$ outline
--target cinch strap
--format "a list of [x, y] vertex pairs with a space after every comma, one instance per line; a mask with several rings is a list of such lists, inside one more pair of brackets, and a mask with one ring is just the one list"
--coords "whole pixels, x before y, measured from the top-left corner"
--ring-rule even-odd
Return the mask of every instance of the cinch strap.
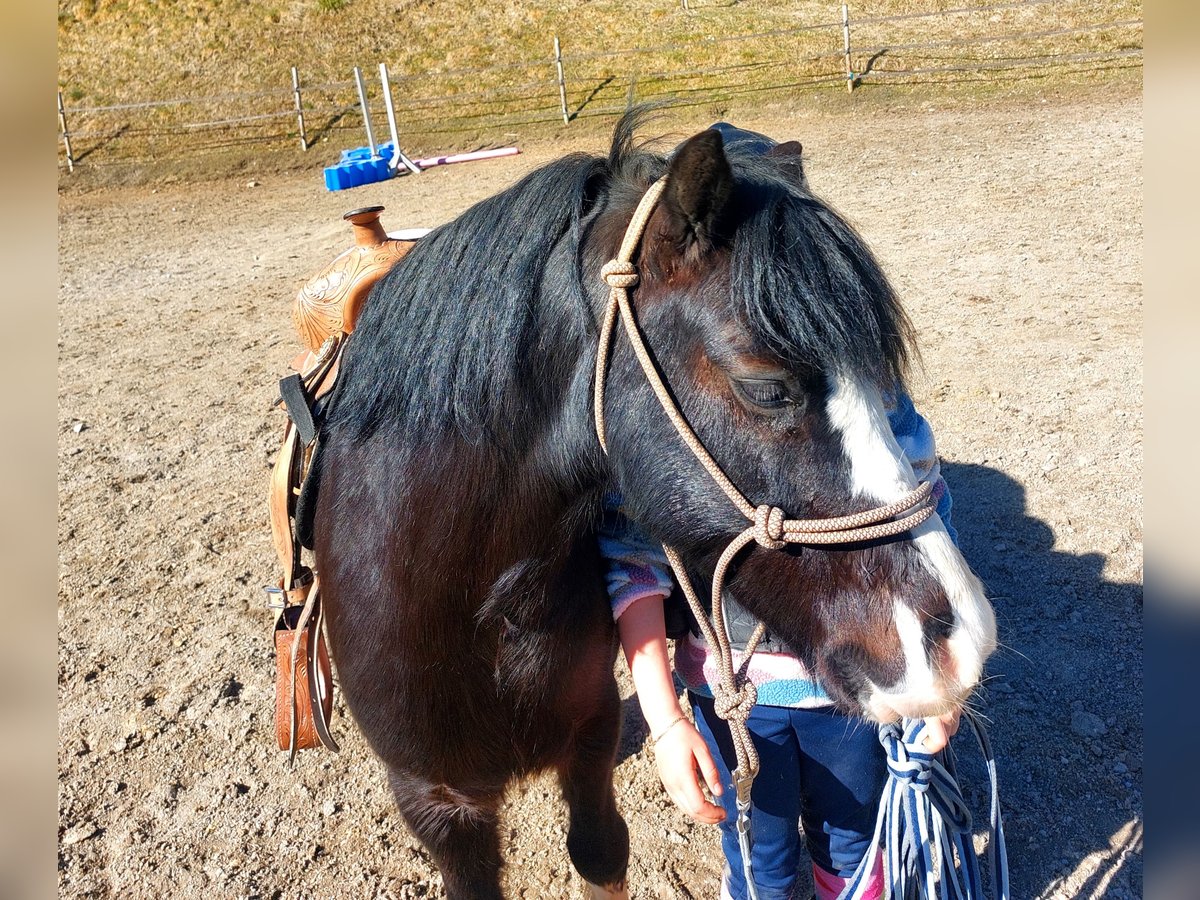
[[293, 373], [280, 380], [279, 384], [280, 394], [288, 415], [297, 428], [302, 446], [306, 447], [312, 443], [316, 436], [317, 428], [311, 411], [309, 399], [304, 389], [301, 374]]

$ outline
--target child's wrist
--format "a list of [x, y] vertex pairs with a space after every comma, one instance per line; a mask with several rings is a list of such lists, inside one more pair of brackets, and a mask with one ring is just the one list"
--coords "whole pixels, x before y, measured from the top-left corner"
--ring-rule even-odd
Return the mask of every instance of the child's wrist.
[[665, 705], [653, 711], [643, 711], [651, 736], [654, 741], [668, 730], [676, 726], [679, 721], [686, 719], [686, 715], [677, 702], [670, 705]]
[[664, 726], [656, 732], [652, 730], [651, 737], [652, 744], [656, 746], [667, 734], [675, 730], [680, 723], [687, 721], [684, 714], [681, 711], [676, 717], [672, 719]]

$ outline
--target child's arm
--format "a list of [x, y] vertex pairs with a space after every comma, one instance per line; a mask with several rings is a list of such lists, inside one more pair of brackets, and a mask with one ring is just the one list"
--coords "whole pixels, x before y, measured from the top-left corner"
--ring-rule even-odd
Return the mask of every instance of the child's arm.
[[674, 803], [698, 822], [714, 824], [725, 820], [724, 810], [707, 799], [702, 792], [698, 771], [714, 796], [722, 793], [719, 774], [706, 743], [680, 709], [671, 672], [663, 614], [663, 597], [644, 597], [628, 606], [618, 620], [618, 629], [643, 714], [650, 728], [658, 771], [664, 787]]
[[724, 810], [705, 799], [697, 773], [698, 768], [712, 793], [721, 794], [720, 778], [706, 744], [680, 709], [672, 675], [663, 616], [663, 602], [670, 593], [673, 583], [668, 564], [661, 550], [609, 504], [599, 534], [599, 545], [606, 564], [606, 584], [621, 640], [640, 705], [654, 741], [656, 765], [665, 788], [675, 804], [698, 821], [712, 824], [724, 820]]

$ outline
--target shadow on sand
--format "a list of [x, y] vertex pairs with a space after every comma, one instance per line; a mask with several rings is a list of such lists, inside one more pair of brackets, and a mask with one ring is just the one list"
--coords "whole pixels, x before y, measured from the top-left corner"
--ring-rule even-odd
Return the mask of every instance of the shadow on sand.
[[[1056, 550], [1053, 527], [1027, 513], [1024, 487], [1006, 473], [981, 465], [945, 463], [942, 470], [954, 497], [954, 520], [965, 555], [987, 586], [995, 606], [1002, 645], [989, 664], [985, 684], [975, 697], [975, 707], [986, 716], [999, 768], [1013, 898], [1074, 897], [1134, 898], [1142, 896], [1142, 585], [1112, 582], [1104, 578], [1105, 558], [1101, 553], [1070, 554]], [[986, 822], [987, 781], [974, 746], [961, 734], [955, 741], [964, 793], [981, 823]], [[648, 739], [636, 696], [625, 699], [619, 763], [637, 753]]]

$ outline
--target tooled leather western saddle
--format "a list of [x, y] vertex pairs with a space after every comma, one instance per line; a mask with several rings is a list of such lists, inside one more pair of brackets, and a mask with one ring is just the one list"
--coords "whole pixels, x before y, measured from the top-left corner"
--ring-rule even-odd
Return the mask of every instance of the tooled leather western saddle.
[[299, 522], [303, 488], [317, 443], [321, 402], [333, 388], [345, 339], [353, 330], [372, 286], [412, 249], [424, 230], [389, 236], [380, 223], [381, 205], [353, 210], [342, 217], [350, 223], [355, 244], [299, 290], [291, 317], [305, 348], [291, 363], [292, 373], [280, 381], [280, 401], [288, 413], [281, 449], [274, 464], [270, 483], [269, 502], [273, 541], [282, 574], [277, 583], [266, 588], [275, 611], [276, 687], [275, 720], [277, 743], [294, 760], [295, 751], [323, 745], [335, 751], [339, 748], [329, 729], [333, 697], [330, 663], [323, 630], [318, 573], [304, 562]]

